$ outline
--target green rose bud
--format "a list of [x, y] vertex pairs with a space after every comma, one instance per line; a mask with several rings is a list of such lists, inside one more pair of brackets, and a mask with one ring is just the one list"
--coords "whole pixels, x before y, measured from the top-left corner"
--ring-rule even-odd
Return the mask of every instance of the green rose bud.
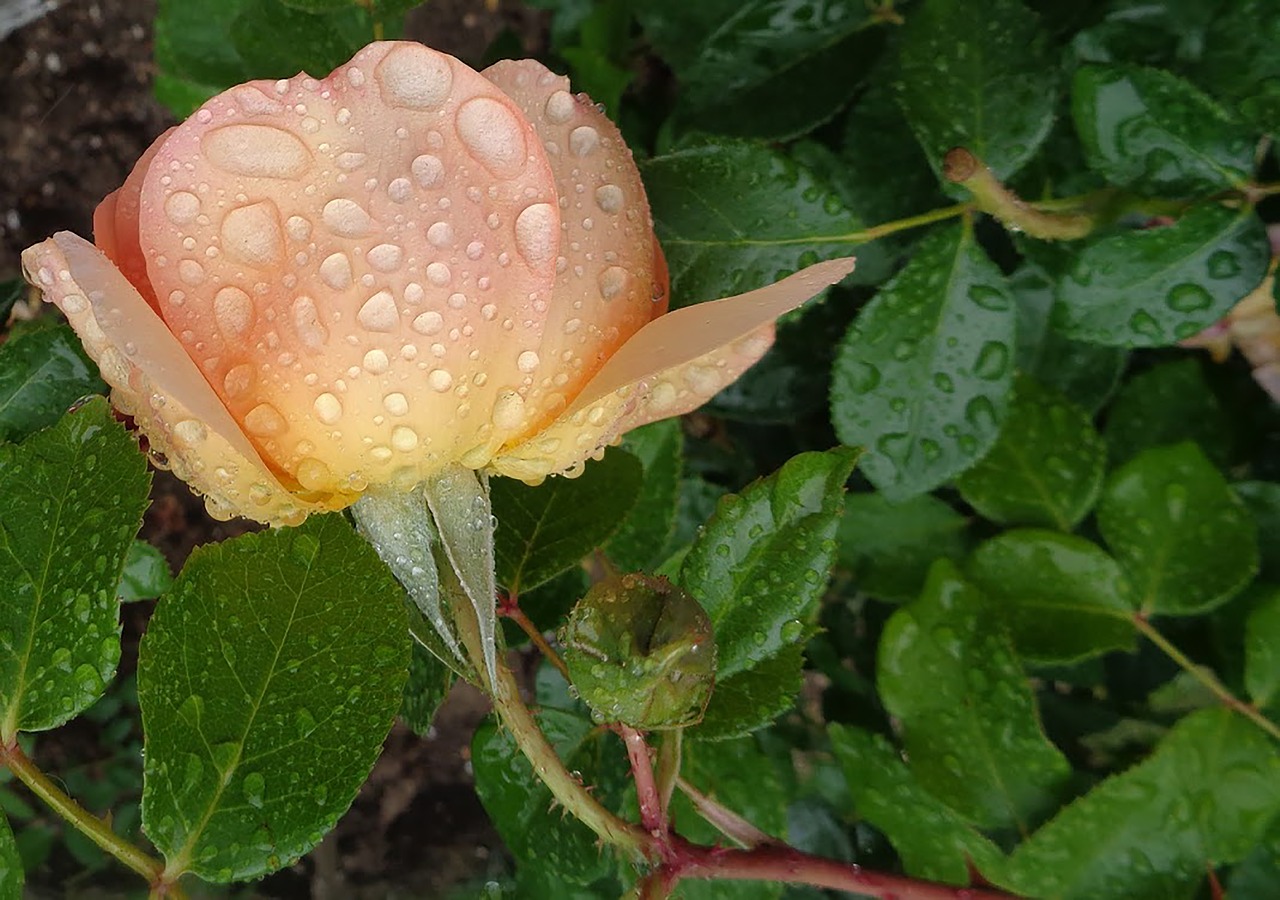
[[630, 574], [600, 582], [576, 605], [560, 636], [566, 662], [576, 689], [599, 721], [621, 723], [643, 730], [678, 728], [698, 723], [702, 717], [713, 687], [716, 655], [711, 621], [696, 600], [664, 578]]

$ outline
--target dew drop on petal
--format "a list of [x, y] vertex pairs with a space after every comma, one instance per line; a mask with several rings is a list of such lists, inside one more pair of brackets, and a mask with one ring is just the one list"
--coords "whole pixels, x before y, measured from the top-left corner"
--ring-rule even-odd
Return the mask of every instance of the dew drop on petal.
[[231, 210], [223, 219], [220, 230], [224, 250], [230, 258], [247, 265], [258, 268], [267, 268], [277, 265], [283, 256], [283, 236], [275, 207], [270, 202], [261, 202]]
[[534, 372], [538, 367], [540, 363], [539, 355], [533, 351], [524, 351], [517, 357], [517, 368], [522, 372], [528, 374]]
[[293, 134], [275, 126], [242, 123], [229, 125], [206, 132], [201, 141], [204, 156], [215, 166], [233, 174], [254, 177], [294, 179], [302, 175], [311, 164], [311, 154], [301, 140]]
[[396, 328], [399, 320], [399, 315], [395, 300], [389, 291], [383, 289], [367, 299], [361, 307], [357, 314], [357, 320], [367, 331], [384, 333], [392, 331]]
[[601, 296], [606, 300], [610, 300], [617, 296], [625, 287], [628, 277], [626, 270], [618, 266], [610, 266], [601, 273], [598, 280]]
[[295, 215], [290, 217], [285, 224], [286, 231], [290, 238], [296, 241], [304, 241], [310, 236], [312, 229], [312, 223], [307, 219], [301, 216]]
[[170, 195], [165, 201], [165, 210], [167, 218], [175, 225], [185, 225], [194, 221], [200, 212], [200, 201], [194, 194], [184, 191], [179, 191]]
[[292, 306], [292, 312], [294, 328], [302, 344], [309, 349], [318, 350], [327, 343], [328, 331], [322, 323], [314, 300], [310, 297], [304, 295], [296, 298]]
[[313, 409], [319, 421], [327, 425], [334, 425], [340, 420], [343, 411], [339, 399], [332, 393], [327, 392], [319, 394], [313, 403]]
[[428, 281], [439, 288], [448, 285], [451, 279], [451, 272], [449, 268], [445, 263], [433, 262], [426, 267], [426, 276]]
[[463, 103], [457, 112], [456, 123], [459, 137], [475, 159], [494, 174], [503, 177], [511, 177], [519, 173], [524, 166], [527, 152], [524, 129], [510, 108], [497, 100], [486, 97], [477, 97]]
[[197, 286], [203, 283], [205, 279], [205, 272], [203, 267], [199, 262], [189, 259], [183, 259], [178, 266], [178, 273], [181, 280], [188, 285], [193, 286]]
[[278, 435], [286, 429], [286, 422], [276, 408], [268, 403], [261, 403], [256, 406], [245, 415], [244, 422], [245, 428], [251, 433], [261, 436], [269, 436]]
[[598, 187], [595, 192], [596, 203], [601, 210], [609, 214], [616, 214], [621, 211], [624, 200], [623, 191], [615, 184], [605, 184]]
[[594, 127], [585, 125], [575, 128], [570, 134], [569, 147], [572, 154], [579, 157], [585, 157], [595, 150], [599, 142], [599, 133]]
[[319, 276], [326, 285], [334, 290], [344, 290], [352, 285], [352, 270], [349, 258], [342, 252], [335, 252], [324, 259], [319, 266]]
[[369, 250], [366, 256], [369, 263], [375, 270], [386, 273], [394, 272], [401, 264], [403, 257], [402, 248], [395, 244], [383, 243], [375, 246]]
[[387, 187], [387, 192], [389, 197], [393, 202], [402, 203], [411, 197], [412, 190], [412, 186], [408, 178], [398, 177], [390, 182]]
[[415, 109], [430, 109], [440, 106], [449, 96], [453, 79], [452, 69], [448, 57], [418, 45], [399, 45], [387, 55], [377, 67], [376, 74], [385, 102], [392, 106]]
[[424, 154], [415, 158], [411, 164], [411, 171], [415, 180], [420, 187], [427, 188], [434, 187], [442, 181], [444, 173], [444, 166], [439, 158], [430, 154]]
[[439, 392], [443, 392], [447, 391], [452, 387], [453, 381], [451, 373], [443, 369], [435, 369], [430, 372], [427, 379], [431, 388]]
[[417, 316], [412, 323], [412, 328], [420, 334], [429, 335], [437, 333], [443, 328], [443, 318], [437, 311], [428, 311]]
[[398, 426], [392, 430], [391, 442], [393, 447], [397, 450], [403, 452], [407, 452], [417, 448], [419, 441], [419, 437], [416, 431], [409, 427], [405, 426]]
[[375, 348], [367, 352], [364, 356], [362, 361], [362, 365], [365, 370], [371, 374], [378, 375], [383, 374], [389, 370], [389, 359], [387, 355], [383, 350]]
[[408, 404], [407, 399], [403, 393], [395, 392], [386, 394], [383, 398], [383, 405], [387, 412], [396, 416], [402, 416], [408, 414]]
[[547, 119], [556, 124], [562, 124], [568, 121], [572, 115], [576, 105], [574, 99], [570, 93], [562, 89], [551, 94], [545, 105], [545, 112]]
[[324, 462], [312, 457], [306, 457], [299, 462], [296, 471], [296, 478], [302, 487], [309, 490], [322, 490], [329, 486], [332, 478], [330, 469]]
[[230, 339], [238, 338], [248, 331], [253, 322], [254, 316], [253, 302], [246, 292], [236, 287], [228, 286], [219, 290], [214, 298], [213, 305], [215, 321], [223, 334]]
[[365, 235], [371, 230], [373, 223], [368, 213], [355, 201], [345, 198], [335, 198], [324, 205], [322, 216], [325, 224], [333, 233], [343, 237], [360, 237]]
[[233, 398], [244, 394], [252, 386], [254, 374], [253, 368], [250, 364], [244, 363], [235, 366], [228, 370], [223, 380], [223, 385], [226, 395]]
[[549, 203], [536, 203], [525, 208], [517, 217], [515, 224], [515, 237], [517, 248], [521, 254], [531, 266], [538, 267], [551, 259], [557, 250], [556, 215], [554, 208]]
[[454, 232], [449, 222], [439, 221], [431, 225], [427, 230], [426, 234], [428, 242], [434, 246], [440, 248], [446, 248], [452, 245], [454, 240]]

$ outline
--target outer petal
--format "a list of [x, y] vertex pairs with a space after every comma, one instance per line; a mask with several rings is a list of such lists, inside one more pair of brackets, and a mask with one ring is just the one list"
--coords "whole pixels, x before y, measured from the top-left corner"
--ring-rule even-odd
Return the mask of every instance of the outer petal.
[[153, 451], [164, 455], [176, 474], [205, 496], [210, 513], [219, 518], [241, 515], [269, 524], [296, 524], [313, 510], [340, 508], [354, 501], [355, 497], [320, 497], [312, 501], [292, 495], [267, 467], [173, 335], [135, 289], [96, 247], [66, 231], [23, 252], [23, 266], [28, 279], [64, 312], [112, 388], [112, 404], [131, 417], [148, 438]]
[[542, 366], [526, 406], [530, 428], [547, 425], [630, 337], [665, 309], [668, 284], [665, 263], [654, 233], [645, 191], [630, 151], [614, 123], [584, 95], [569, 94], [569, 81], [532, 60], [502, 61], [481, 72], [514, 99], [533, 123], [545, 147], [556, 181], [562, 218], [556, 283], [540, 352]]
[[141, 247], [139, 225], [139, 208], [142, 185], [151, 163], [163, 144], [176, 129], [170, 128], [160, 135], [147, 149], [139, 159], [121, 187], [106, 197], [95, 210], [93, 220], [95, 243], [116, 266], [153, 309], [158, 309], [156, 296], [148, 277], [146, 263]]
[[414, 484], [478, 446], [495, 445], [521, 421], [522, 396], [531, 389], [554, 270], [559, 218], [550, 171], [541, 143], [510, 99], [464, 64], [416, 43], [373, 43], [323, 81], [305, 77], [241, 85], [206, 103], [163, 144], [143, 183], [140, 214], [147, 265], [165, 319], [266, 460], [310, 490], [356, 492], [370, 483]]
[[738, 296], [679, 309], [652, 321], [625, 344], [587, 385], [570, 407], [545, 430], [500, 452], [490, 464], [497, 473], [535, 483], [551, 473], [569, 472], [632, 427], [693, 410], [735, 379], [763, 355], [772, 342], [775, 319], [851, 273], [855, 260], [848, 258], [818, 263], [774, 284]]

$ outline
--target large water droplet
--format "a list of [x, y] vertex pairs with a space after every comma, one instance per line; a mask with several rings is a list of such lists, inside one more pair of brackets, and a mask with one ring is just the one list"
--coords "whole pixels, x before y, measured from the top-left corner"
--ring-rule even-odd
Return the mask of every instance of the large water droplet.
[[557, 237], [557, 216], [554, 207], [547, 203], [537, 203], [527, 207], [517, 217], [515, 223], [515, 238], [518, 251], [532, 267], [540, 267], [552, 258], [556, 251]]
[[344, 290], [353, 284], [353, 275], [350, 260], [344, 252], [335, 252], [324, 259], [319, 266], [319, 274], [321, 279], [326, 285], [334, 290]]
[[228, 286], [219, 290], [215, 296], [213, 304], [215, 320], [222, 333], [229, 339], [234, 339], [242, 336], [248, 331], [254, 321], [254, 309], [252, 301], [248, 294], [239, 288]]
[[223, 220], [220, 231], [224, 250], [230, 258], [247, 265], [258, 268], [267, 268], [277, 265], [283, 256], [283, 236], [277, 210], [272, 202], [264, 201], [230, 210]]
[[497, 100], [485, 97], [477, 97], [466, 102], [459, 108], [456, 120], [458, 135], [473, 157], [494, 174], [503, 177], [511, 177], [519, 173], [524, 166], [527, 152], [524, 129], [512, 110]]
[[174, 225], [185, 225], [194, 221], [200, 213], [200, 201], [194, 194], [184, 191], [177, 191], [169, 196], [164, 202], [166, 215]]
[[371, 230], [373, 223], [368, 213], [355, 201], [345, 198], [335, 198], [324, 205], [322, 217], [325, 224], [333, 233], [343, 237], [362, 237]]
[[300, 139], [293, 134], [276, 126], [243, 123], [229, 125], [209, 131], [203, 136], [201, 143], [204, 154], [213, 165], [230, 173], [244, 176], [289, 179], [297, 178], [305, 172], [312, 160], [310, 152]]
[[439, 106], [448, 99], [452, 87], [453, 75], [448, 57], [420, 45], [402, 44], [391, 51], [375, 70], [384, 101], [391, 106], [416, 109], [431, 109]]
[[384, 333], [394, 331], [400, 318], [395, 300], [389, 291], [383, 289], [367, 299], [357, 314], [357, 321], [368, 331]]
[[302, 344], [309, 349], [318, 350], [327, 343], [328, 335], [327, 328], [322, 324], [314, 299], [304, 295], [296, 298], [292, 306], [292, 314], [294, 327]]
[[340, 402], [334, 394], [326, 392], [319, 395], [313, 403], [313, 409], [319, 421], [327, 425], [335, 425], [341, 418], [343, 410]]
[[245, 415], [244, 422], [245, 427], [249, 432], [261, 436], [273, 436], [282, 433], [287, 427], [285, 420], [274, 406], [268, 403], [262, 403], [256, 406]]

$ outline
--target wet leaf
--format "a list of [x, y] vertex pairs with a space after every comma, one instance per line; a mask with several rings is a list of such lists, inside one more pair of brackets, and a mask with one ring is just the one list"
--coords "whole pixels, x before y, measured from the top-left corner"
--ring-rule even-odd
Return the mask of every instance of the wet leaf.
[[[614, 864], [609, 854], [601, 852], [594, 834], [577, 819], [552, 806], [552, 797], [508, 732], [490, 721], [478, 727], [472, 742], [472, 758], [478, 795], [501, 837], [523, 871], [547, 873], [563, 885], [587, 885], [609, 874]], [[625, 751], [612, 731], [598, 728], [584, 712], [544, 706], [537, 715], [537, 723], [566, 767], [579, 774], [585, 783], [593, 786], [593, 795], [607, 806], [616, 808], [629, 778]]]
[[1121, 390], [1108, 411], [1105, 435], [1112, 466], [1118, 466], [1148, 448], [1193, 440], [1216, 465], [1227, 465], [1232, 457], [1234, 431], [1231, 419], [1205, 380], [1202, 363], [1197, 359], [1184, 358], [1157, 365], [1132, 377]]
[[250, 75], [230, 40], [231, 25], [250, 0], [159, 0], [154, 26], [156, 77], [155, 90], [157, 97], [176, 117], [187, 116], [207, 99], [230, 86], [247, 80]]
[[988, 520], [1005, 525], [1041, 525], [1069, 532], [1088, 514], [1100, 491], [1106, 462], [1106, 450], [1088, 415], [1057, 392], [1023, 376], [1016, 382], [1014, 398], [999, 437], [989, 453], [955, 482], [963, 498]]
[[7, 322], [14, 305], [31, 289], [21, 277], [0, 281], [0, 326]]
[[864, 227], [829, 187], [782, 153], [747, 141], [720, 141], [649, 159], [640, 166], [657, 230], [670, 270], [672, 307], [680, 307], [754, 290], [817, 261], [857, 253], [850, 235]]
[[831, 724], [828, 729], [834, 754], [843, 767], [849, 790], [853, 794], [856, 814], [884, 832], [902, 859], [905, 871], [913, 876], [955, 885], [968, 885], [970, 881], [969, 861], [981, 872], [990, 873], [1003, 859], [998, 848], [978, 832], [961, 816], [922, 787], [897, 752], [885, 738], [847, 725]]
[[1260, 562], [1260, 576], [1280, 583], [1280, 483], [1259, 481], [1234, 483], [1233, 490], [1244, 503], [1255, 521], [1259, 540]]
[[1182, 78], [1162, 70], [1132, 66], [1086, 65], [1076, 71], [1072, 97], [1072, 114], [1090, 166], [1114, 184], [1144, 192], [1174, 196], [1191, 196], [1244, 185], [1253, 169], [1253, 140], [1251, 134], [1231, 117], [1219, 105]]
[[846, 496], [845, 511], [839, 527], [839, 561], [851, 569], [857, 589], [880, 599], [896, 602], [909, 602], [918, 596], [930, 564], [940, 558], [958, 560], [966, 554], [969, 545], [968, 520], [943, 501], [926, 494], [893, 504], [878, 493], [855, 493]]
[[401, 702], [410, 653], [402, 590], [375, 553], [339, 515], [314, 516], [297, 528], [248, 535], [197, 549], [155, 612], [140, 650], [138, 693], [146, 744], [142, 812], [144, 831], [166, 858], [170, 872], [189, 871], [216, 883], [247, 879], [287, 866], [318, 843], [346, 809], [368, 775]]
[[[885, 34], [861, 0], [744, 0], [714, 23], [714, 28], [702, 36], [693, 58], [674, 70], [681, 87], [682, 118], [692, 127], [716, 133], [776, 139], [796, 137], [829, 119], [849, 100], [877, 56]], [[642, 20], [671, 15], [666, 8], [687, 5], [681, 0], [645, 0], [640, 5]]]
[[0, 344], [0, 441], [17, 441], [42, 428], [52, 425], [82, 396], [105, 392], [105, 386], [98, 375], [96, 366], [85, 355], [79, 341], [66, 325], [33, 329]]
[[0, 813], [0, 900], [21, 900], [23, 895], [24, 871], [18, 848], [6, 817]]
[[1053, 803], [1071, 770], [1066, 760], [1042, 733], [1035, 699], [1006, 633], [985, 615], [986, 598], [960, 576], [952, 562], [939, 560], [932, 566], [920, 599], [898, 610], [883, 629], [877, 660], [877, 685], [886, 710], [898, 720], [914, 776], [924, 788], [981, 828], [1025, 828], [1027, 823]]
[[448, 695], [455, 680], [455, 673], [432, 652], [414, 642], [399, 712], [400, 717], [409, 728], [420, 737], [427, 737], [431, 729], [435, 714]]
[[1081, 900], [1109, 897], [1143, 900], [1190, 896], [1208, 867], [1233, 863], [1244, 857], [1262, 837], [1269, 821], [1280, 811], [1280, 758], [1266, 735], [1242, 717], [1222, 708], [1193, 713], [1177, 724], [1145, 762], [1109, 778], [1069, 806], [1015, 849], [997, 880], [1004, 887], [1031, 896]]
[[1254, 606], [1246, 622], [1244, 680], [1250, 698], [1257, 707], [1264, 708], [1271, 706], [1280, 698], [1280, 588], [1272, 587]]
[[1216, 9], [1205, 35], [1202, 55], [1191, 71], [1195, 81], [1214, 95], [1257, 130], [1274, 134], [1280, 131], [1280, 60], [1274, 50], [1280, 43], [1280, 17], [1276, 16], [1270, 0], [1235, 0]]
[[169, 589], [173, 582], [173, 577], [167, 561], [159, 550], [152, 545], [143, 541], [137, 540], [130, 545], [124, 568], [117, 591], [119, 598], [124, 602], [155, 599]]
[[1259, 567], [1256, 528], [1246, 509], [1217, 470], [1194, 444], [1186, 443], [1146, 450], [1109, 476], [1097, 513], [1097, 526], [1134, 587], [1139, 606], [1145, 614], [1184, 615], [1207, 611], [1231, 598], [1251, 580]]
[[1066, 336], [1111, 346], [1136, 347], [1166, 346], [1192, 336], [1219, 319], [1262, 281], [1271, 253], [1262, 223], [1248, 206], [1235, 210], [1209, 202], [1192, 208], [1172, 225], [1107, 235], [1087, 243], [1058, 285], [1058, 303], [1053, 312], [1053, 326]]
[[1269, 900], [1276, 884], [1280, 883], [1280, 822], [1272, 827], [1266, 840], [1239, 864], [1233, 867], [1225, 885], [1231, 900]]
[[1137, 640], [1132, 620], [1135, 604], [1130, 587], [1118, 564], [1094, 543], [1077, 536], [1032, 529], [1016, 529], [988, 540], [976, 550], [966, 571], [983, 591], [1008, 627], [1019, 655], [1040, 662], [1069, 663], [1112, 650], [1133, 650]]
[[643, 468], [643, 479], [635, 505], [614, 535], [605, 546], [606, 553], [618, 568], [625, 571], [650, 571], [663, 560], [663, 551], [674, 532], [683, 466], [684, 439], [679, 419], [670, 419], [653, 423], [630, 432], [624, 437], [622, 447], [637, 458]]
[[231, 24], [230, 37], [236, 51], [253, 78], [289, 78], [301, 71], [322, 77], [347, 61], [373, 37], [372, 19], [364, 4], [348, 4], [341, 8], [315, 15], [290, 8], [278, 0], [239, 0], [244, 8]]
[[621, 450], [610, 450], [602, 460], [589, 462], [578, 478], [552, 477], [535, 488], [507, 478], [494, 478], [490, 484], [493, 513], [498, 522], [495, 541], [498, 582], [510, 591], [519, 593], [534, 588], [578, 563], [619, 529], [641, 493], [644, 471], [639, 459]]
[[68, 721], [98, 699], [115, 673], [120, 654], [119, 601], [115, 593], [131, 542], [139, 529], [151, 479], [135, 443], [112, 417], [105, 399], [96, 398], [19, 445], [0, 444], [0, 584], [4, 584], [4, 616], [0, 628], [0, 741], [12, 740], [17, 731], [47, 730]]
[[902, 35], [898, 97], [904, 112], [935, 171], [940, 170], [942, 156], [958, 145], [971, 150], [1002, 179], [1010, 177], [1031, 159], [1053, 125], [1060, 69], [1035, 16], [1020, 0], [981, 0], [959, 4], [949, 0], [928, 0], [909, 13]]
[[1002, 274], [980, 249], [967, 229], [956, 226], [935, 231], [923, 240], [905, 269], [889, 282], [862, 311], [841, 344], [833, 372], [832, 419], [841, 441], [869, 449], [861, 467], [865, 474], [890, 500], [900, 500], [932, 489], [970, 466], [995, 443], [1012, 383], [1016, 312]]
[[677, 582], [698, 600], [712, 621], [718, 648], [717, 679], [725, 679], [751, 669], [807, 637], [835, 555], [835, 534], [843, 504], [843, 489], [857, 458], [857, 451], [843, 448], [823, 453], [804, 453], [790, 460], [778, 472], [747, 487], [739, 494], [724, 498], [686, 556]]
[[[794, 705], [803, 684], [804, 644], [798, 641], [753, 667], [716, 681], [711, 698], [700, 724], [689, 732], [691, 736], [705, 740], [722, 740], [744, 736], [771, 723]], [[809, 630], [802, 635], [807, 639], [813, 632]]]
[[1010, 276], [1009, 285], [1018, 312], [1016, 357], [1018, 370], [1047, 387], [1057, 389], [1073, 403], [1090, 413], [1094, 413], [1107, 401], [1118, 386], [1129, 356], [1125, 349], [1077, 341], [1063, 335], [1049, 326], [1056, 301], [1054, 279], [1043, 268], [1027, 262]]

